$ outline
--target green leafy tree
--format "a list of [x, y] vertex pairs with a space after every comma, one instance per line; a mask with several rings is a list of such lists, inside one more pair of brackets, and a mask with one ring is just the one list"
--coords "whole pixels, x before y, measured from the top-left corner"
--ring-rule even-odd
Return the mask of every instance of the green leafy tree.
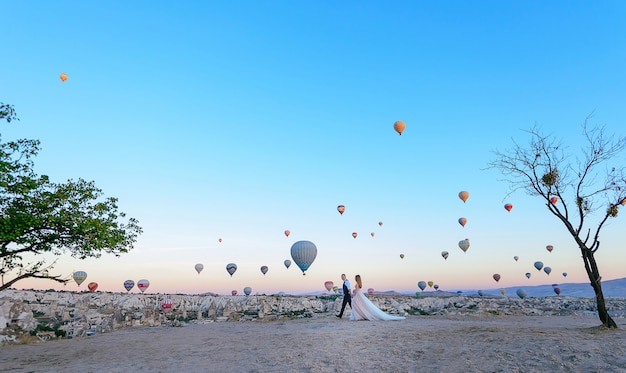
[[599, 318], [604, 326], [611, 328], [617, 328], [615, 321], [609, 316], [603, 294], [600, 274], [595, 257], [596, 252], [600, 247], [600, 233], [610, 219], [618, 217], [619, 208], [626, 204], [626, 188], [625, 167], [619, 164], [624, 159], [618, 158], [626, 146], [626, 137], [617, 138], [606, 136], [604, 128], [589, 129], [587, 125], [588, 117], [583, 124], [583, 134], [586, 145], [582, 150], [582, 158], [573, 157], [554, 135], [543, 135], [536, 126], [528, 131], [530, 140], [527, 146], [522, 146], [514, 142], [513, 148], [505, 152], [495, 151], [495, 160], [490, 163], [488, 167], [498, 169], [506, 176], [512, 191], [523, 190], [528, 194], [542, 199], [549, 213], [561, 221], [581, 252], [585, 269], [596, 297]]
[[[76, 258], [100, 257], [104, 252], [118, 256], [131, 250], [141, 230], [136, 219], [130, 218], [123, 222], [126, 214], [118, 211], [117, 198], [105, 198], [94, 182], [81, 179], [58, 183], [51, 182], [47, 175], [37, 175], [33, 170], [33, 159], [40, 151], [40, 141], [21, 139], [16, 141], [0, 142], [0, 275], [1, 279], [0, 290], [6, 289], [22, 279], [31, 278], [48, 279], [64, 284], [70, 279], [50, 273], [56, 261], [49, 263], [41, 256], [48, 253], [59, 255], [68, 253]], [[5, 120], [9, 123], [17, 118], [11, 105], [0, 103], [0, 120]]]

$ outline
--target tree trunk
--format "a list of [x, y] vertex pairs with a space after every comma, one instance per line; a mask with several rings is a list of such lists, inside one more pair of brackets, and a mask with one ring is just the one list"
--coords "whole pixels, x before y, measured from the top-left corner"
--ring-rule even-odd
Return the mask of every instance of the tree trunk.
[[596, 295], [598, 315], [603, 325], [608, 328], [616, 328], [618, 327], [614, 320], [612, 319], [607, 310], [601, 284], [601, 279], [592, 250], [587, 249], [583, 249], [583, 258], [585, 262], [585, 267], [590, 280], [590, 283]]

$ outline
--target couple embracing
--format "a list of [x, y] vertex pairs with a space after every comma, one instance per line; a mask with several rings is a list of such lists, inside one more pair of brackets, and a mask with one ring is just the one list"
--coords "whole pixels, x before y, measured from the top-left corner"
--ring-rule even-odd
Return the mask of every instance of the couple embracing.
[[405, 317], [399, 316], [395, 316], [387, 314], [374, 305], [365, 295], [362, 289], [362, 282], [360, 274], [355, 276], [355, 282], [356, 282], [354, 291], [351, 296], [350, 289], [350, 283], [347, 279], [345, 273], [340, 276], [343, 281], [343, 300], [341, 310], [337, 317], [341, 319], [347, 305], [351, 307], [350, 320], [356, 321], [361, 320], [381, 320], [385, 321], [406, 319]]

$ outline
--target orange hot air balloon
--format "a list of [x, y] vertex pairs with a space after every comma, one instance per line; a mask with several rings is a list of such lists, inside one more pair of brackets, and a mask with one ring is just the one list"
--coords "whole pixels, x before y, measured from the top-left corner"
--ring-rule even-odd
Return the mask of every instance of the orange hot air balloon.
[[513, 207], [513, 205], [509, 203], [508, 203], [504, 205], [504, 208], [508, 211], [510, 212]]
[[460, 191], [458, 195], [461, 200], [465, 203], [466, 201], [469, 197], [469, 193], [466, 191]]
[[94, 282], [90, 282], [87, 286], [89, 290], [89, 291], [93, 292], [97, 289], [98, 285], [98, 283]]
[[358, 234], [357, 232], [353, 232], [352, 234], [353, 238], [357, 238]]
[[402, 135], [402, 132], [405, 130], [406, 126], [405, 122], [401, 120], [399, 120], [395, 122], [393, 126], [394, 130], [400, 134], [398, 135]]
[[554, 206], [558, 201], [558, 198], [556, 197], [552, 197], [551, 196], [550, 201]]
[[61, 73], [59, 76], [62, 81], [63, 82], [64, 82], [68, 79], [68, 75], [65, 73]]
[[464, 227], [466, 225], [467, 221], [468, 220], [464, 217], [462, 217], [458, 219], [459, 224], [463, 226]]
[[289, 237], [290, 233], [290, 230], [285, 230], [284, 233], [286, 237]]
[[495, 281], [498, 282], [499, 282], [500, 278], [501, 280], [501, 275], [496, 273], [497, 274], [493, 274], [493, 276], [492, 276]]
[[553, 245], [547, 245], [546, 247], [547, 251], [552, 252], [554, 248]]
[[342, 215], [345, 211], [345, 206], [343, 205], [339, 205], [337, 208], [338, 212]]
[[380, 220], [378, 224], [380, 225], [378, 226], [380, 226], [384, 225], [383, 224], [382, 220], [381, 222]]

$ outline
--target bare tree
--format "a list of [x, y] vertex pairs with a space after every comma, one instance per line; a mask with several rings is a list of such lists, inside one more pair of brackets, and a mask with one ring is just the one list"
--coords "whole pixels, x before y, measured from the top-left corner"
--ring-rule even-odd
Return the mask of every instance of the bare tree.
[[582, 152], [583, 158], [572, 158], [565, 147], [552, 135], [543, 135], [536, 126], [527, 131], [531, 137], [528, 145], [522, 146], [513, 141], [514, 147], [504, 152], [494, 151], [496, 159], [489, 163], [489, 168], [499, 169], [505, 176], [511, 187], [510, 194], [521, 189], [532, 196], [540, 197], [544, 202], [549, 212], [561, 221], [580, 249], [585, 269], [596, 297], [599, 318], [604, 326], [611, 328], [618, 327], [607, 311], [601, 284], [601, 276], [594, 256], [600, 246], [600, 234], [609, 219], [617, 217], [619, 207], [626, 204], [626, 190], [625, 167], [619, 164], [625, 160], [617, 158], [626, 146], [626, 137], [606, 136], [604, 127], [588, 128], [588, 116], [582, 126], [585, 143]]

